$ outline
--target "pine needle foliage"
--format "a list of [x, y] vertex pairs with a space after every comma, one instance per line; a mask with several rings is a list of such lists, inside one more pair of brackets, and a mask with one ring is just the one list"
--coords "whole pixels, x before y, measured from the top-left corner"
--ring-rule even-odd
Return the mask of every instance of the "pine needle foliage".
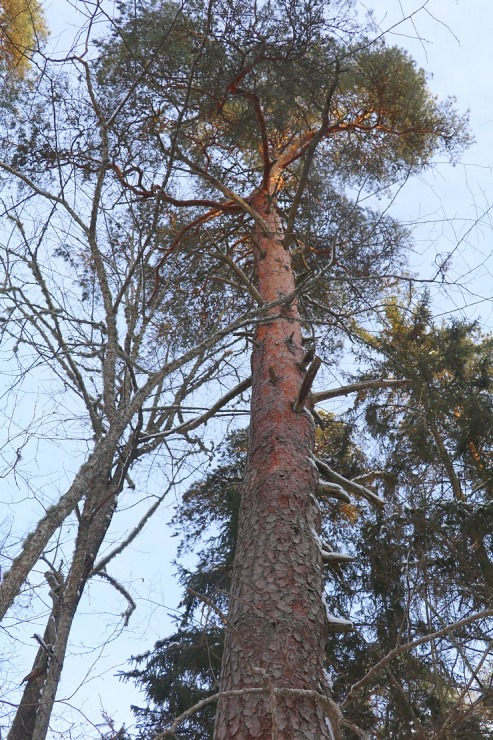
[[42, 8], [38, 0], [3, 0], [0, 4], [0, 67], [20, 78], [24, 78], [28, 71], [32, 54], [47, 37], [48, 32]]

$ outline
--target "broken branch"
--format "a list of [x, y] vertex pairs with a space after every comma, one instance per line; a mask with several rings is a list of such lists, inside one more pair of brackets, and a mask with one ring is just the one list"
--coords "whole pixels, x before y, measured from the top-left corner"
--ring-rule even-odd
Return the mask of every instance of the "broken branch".
[[296, 399], [293, 405], [293, 409], [296, 413], [300, 413], [304, 407], [312, 386], [313, 382], [321, 364], [321, 360], [319, 357], [315, 357], [308, 368], [302, 382]]
[[359, 496], [380, 507], [384, 505], [384, 501], [378, 495], [361, 485], [345, 478], [331, 469], [328, 465], [318, 458], [314, 457], [314, 461], [320, 473], [330, 481], [338, 484], [345, 489]]

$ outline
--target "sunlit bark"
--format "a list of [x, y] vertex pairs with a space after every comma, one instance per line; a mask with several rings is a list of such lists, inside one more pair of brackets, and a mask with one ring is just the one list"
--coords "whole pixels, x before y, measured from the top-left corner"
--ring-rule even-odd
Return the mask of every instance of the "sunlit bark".
[[[314, 442], [313, 423], [309, 412], [294, 413], [293, 404], [303, 378], [301, 363], [304, 354], [299, 313], [296, 300], [280, 309], [273, 309], [268, 320], [257, 328], [252, 358], [252, 399], [249, 450], [240, 518], [227, 638], [223, 663], [221, 691], [265, 687], [265, 693], [224, 698], [219, 702], [215, 733], [216, 740], [231, 738], [334, 738], [339, 737], [334, 716], [329, 718], [322, 700], [327, 691], [323, 674], [324, 649], [327, 619], [323, 602], [322, 563], [316, 537], [320, 522], [314, 494], [319, 479], [311, 458]], [[269, 228], [268, 234], [259, 229], [255, 233], [258, 291], [267, 303], [292, 293], [295, 287], [290, 255], [283, 245], [282, 228], [274, 209], [269, 207], [268, 193], [257, 194], [252, 202]], [[280, 688], [317, 691], [320, 699], [278, 696], [273, 691]]]

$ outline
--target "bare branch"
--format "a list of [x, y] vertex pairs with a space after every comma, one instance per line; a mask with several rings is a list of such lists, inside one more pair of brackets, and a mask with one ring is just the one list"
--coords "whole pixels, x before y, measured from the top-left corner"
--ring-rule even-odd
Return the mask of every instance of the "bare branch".
[[135, 602], [129, 593], [115, 578], [111, 576], [103, 570], [99, 569], [97, 573], [93, 573], [96, 575], [107, 580], [116, 590], [124, 596], [128, 603], [128, 607], [122, 615], [124, 619], [124, 627], [128, 626], [129, 621], [130, 617], [135, 610], [136, 606]]
[[324, 391], [316, 392], [312, 394], [312, 402], [316, 404], [328, 399], [347, 395], [366, 390], [384, 388], [396, 388], [408, 385], [413, 381], [405, 379], [388, 379], [382, 378], [378, 379], [358, 382], [350, 385]]
[[316, 375], [321, 365], [322, 360], [318, 357], [315, 357], [308, 368], [301, 384], [297, 397], [294, 402], [293, 409], [296, 413], [300, 413], [303, 409], [307, 400], [311, 388]]
[[473, 623], [493, 616], [493, 609], [487, 609], [453, 623], [437, 631], [412, 641], [400, 645], [393, 649], [382, 659], [369, 670], [366, 675], [352, 686], [350, 691], [340, 706], [343, 707], [353, 700], [354, 695], [398, 655], [420, 645], [446, 635], [450, 632], [461, 628]]
[[166, 437], [175, 434], [184, 434], [195, 429], [208, 421], [212, 417], [231, 400], [245, 391], [251, 386], [251, 377], [242, 381], [221, 398], [208, 410], [199, 416], [184, 423], [176, 427], [160, 432], [153, 434], [143, 435], [142, 440]]
[[[269, 694], [270, 690], [268, 686], [264, 688], [251, 688], [219, 692], [200, 701], [177, 717], [168, 729], [154, 737], [153, 740], [163, 740], [174, 735], [178, 727], [188, 718], [204, 707], [223, 698], [232, 697], [238, 697], [250, 695]], [[316, 691], [310, 690], [283, 688], [273, 688], [275, 696], [284, 696], [297, 698], [312, 699], [318, 702], [328, 710], [329, 716], [337, 718], [337, 722], [341, 720], [341, 714], [339, 709], [335, 703], [327, 696]]]

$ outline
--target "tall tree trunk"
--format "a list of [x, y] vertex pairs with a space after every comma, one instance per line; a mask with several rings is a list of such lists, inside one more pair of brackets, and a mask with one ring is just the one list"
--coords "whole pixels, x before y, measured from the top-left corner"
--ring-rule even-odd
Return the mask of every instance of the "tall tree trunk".
[[[317, 538], [320, 525], [319, 511], [314, 496], [318, 476], [312, 461], [314, 430], [311, 416], [305, 412], [295, 413], [292, 406], [304, 377], [300, 364], [304, 355], [298, 306], [295, 301], [271, 310], [271, 319], [257, 328], [252, 359], [252, 400], [249, 451], [245, 477], [231, 595], [229, 619], [222, 670], [221, 692], [258, 688], [265, 692], [228, 696], [219, 700], [216, 719], [215, 740], [251, 738], [315, 739], [340, 737], [336, 717], [330, 705], [323, 668], [327, 621], [323, 599], [322, 563]], [[281, 224], [264, 191], [252, 197], [251, 203], [270, 229], [269, 235], [258, 229], [253, 241], [258, 245], [257, 270], [258, 290], [266, 302], [275, 301], [291, 293], [295, 285], [289, 252], [284, 249]], [[283, 692], [278, 689], [294, 689], [308, 692], [304, 696]]]

